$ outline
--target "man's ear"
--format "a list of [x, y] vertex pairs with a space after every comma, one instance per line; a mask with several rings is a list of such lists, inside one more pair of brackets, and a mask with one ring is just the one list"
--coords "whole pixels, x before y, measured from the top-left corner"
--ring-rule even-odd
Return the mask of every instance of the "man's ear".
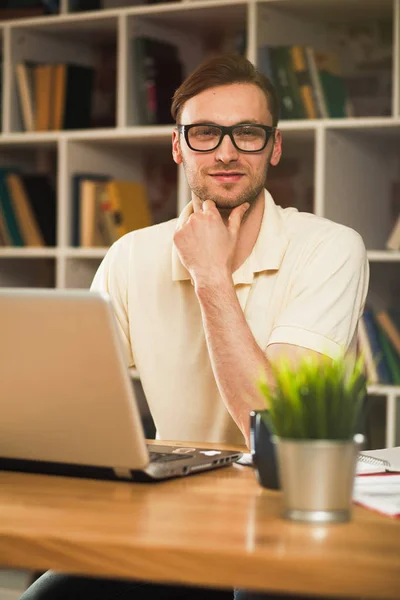
[[271, 165], [276, 166], [279, 162], [281, 157], [282, 151], [282, 138], [280, 130], [276, 130], [274, 144], [271, 156], [270, 163]]
[[172, 133], [172, 152], [173, 160], [174, 160], [176, 164], [181, 164], [183, 161], [182, 157], [180, 144], [179, 133], [175, 128]]

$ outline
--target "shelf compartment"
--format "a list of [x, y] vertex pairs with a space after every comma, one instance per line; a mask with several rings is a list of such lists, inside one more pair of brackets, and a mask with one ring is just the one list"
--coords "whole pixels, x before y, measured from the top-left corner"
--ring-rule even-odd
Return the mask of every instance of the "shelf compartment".
[[[218, 6], [210, 4], [199, 6], [183, 4], [162, 12], [154, 12], [147, 14], [137, 14], [129, 16], [127, 22], [127, 55], [125, 79], [127, 83], [126, 110], [126, 126], [150, 123], [172, 123], [170, 108], [173, 93], [183, 80], [206, 58], [224, 51], [228, 51], [246, 54], [247, 5], [242, 3], [228, 5], [229, 9], [225, 6]], [[176, 57], [171, 57], [168, 70], [175, 78], [168, 93], [168, 97], [159, 96], [162, 79], [163, 67], [160, 61], [164, 60], [161, 53], [173, 55], [175, 49]], [[155, 41], [150, 49], [141, 42], [142, 38]], [[163, 51], [154, 47], [157, 42], [170, 46]], [[149, 53], [162, 57], [154, 60], [148, 59]], [[157, 97], [156, 106], [151, 98], [153, 93]], [[140, 65], [148, 65], [141, 69]]]
[[[340, 116], [341, 112], [348, 117], [398, 116], [396, 95], [393, 91], [398, 89], [398, 64], [399, 44], [394, 32], [398, 7], [395, 0], [371, 1], [363, 5], [363, 14], [360, 18], [360, 2], [334, 2], [330, 0], [322, 3], [313, 1], [298, 2], [291, 0], [257, 2], [256, 36], [257, 64], [267, 73], [271, 71], [269, 54], [263, 48], [282, 46], [308, 46], [319, 52], [328, 52], [337, 56], [339, 72], [348, 102], [339, 99], [343, 93], [340, 83], [334, 81], [332, 74], [323, 74], [324, 81], [331, 91], [325, 93], [312, 85], [313, 104], [317, 109], [317, 117], [325, 116], [324, 102], [317, 99], [324, 96], [328, 107], [328, 117], [333, 108], [329, 109], [329, 103], [336, 106], [334, 117]], [[283, 106], [287, 105], [286, 117], [292, 114], [298, 118], [307, 118], [308, 111], [301, 97], [293, 68], [288, 68], [289, 57], [283, 55], [272, 60], [278, 70], [272, 69], [275, 80], [281, 82], [282, 89], [277, 85]], [[336, 109], [341, 102], [341, 110]]]
[[9, 209], [10, 213], [7, 218], [3, 215], [4, 236], [3, 243], [15, 243], [17, 247], [21, 242], [35, 244], [35, 247], [25, 246], [18, 248], [0, 246], [2, 253], [17, 251], [27, 252], [36, 251], [45, 255], [57, 242], [56, 230], [57, 226], [57, 199], [56, 195], [58, 160], [58, 150], [57, 143], [53, 141], [47, 141], [43, 144], [28, 140], [26, 144], [0, 143], [0, 169], [9, 169], [15, 171], [19, 176], [19, 182], [25, 191], [25, 198], [29, 205], [34, 219], [43, 243], [51, 244], [51, 247], [39, 247], [40, 239], [33, 237], [32, 226], [29, 226], [29, 217], [26, 217], [21, 207], [22, 197], [18, 203], [19, 194], [6, 179], [7, 171], [0, 173], [8, 190], [8, 196], [3, 199], [6, 204], [11, 203]]
[[177, 216], [177, 187], [178, 171], [171, 154], [171, 141], [166, 139], [156, 143], [155, 139], [144, 140], [124, 138], [120, 139], [115, 138], [92, 141], [72, 141], [67, 144], [67, 158], [65, 178], [65, 190], [67, 201], [63, 209], [62, 219], [66, 227], [65, 246], [70, 247], [78, 236], [72, 232], [78, 227], [79, 219], [76, 214], [79, 209], [79, 202], [75, 196], [74, 183], [74, 177], [81, 174], [102, 176], [106, 176], [112, 179], [137, 182], [144, 185], [154, 224]]
[[400, 179], [400, 159], [398, 151], [400, 144], [400, 128], [398, 124], [391, 127], [377, 127], [327, 130], [325, 148], [324, 215], [328, 218], [356, 229], [362, 236], [368, 250], [384, 250], [386, 242], [394, 223], [395, 218], [399, 211], [399, 200], [396, 196], [395, 187]]
[[370, 265], [370, 281], [367, 299], [367, 304], [377, 311], [399, 306], [400, 290], [400, 279], [398, 275], [399, 268], [398, 264], [394, 262], [390, 263], [378, 263], [372, 262]]
[[66, 261], [66, 270], [65, 274], [66, 282], [66, 288], [71, 289], [89, 289], [95, 274], [101, 262], [101, 257], [96, 258], [81, 258], [77, 259], [73, 258], [68, 258]]
[[[10, 57], [11, 78], [10, 97], [10, 118], [4, 128], [5, 132], [21, 132], [28, 130], [40, 136], [54, 130], [73, 129], [77, 127], [99, 127], [114, 127], [116, 122], [117, 32], [117, 18], [105, 18], [92, 21], [83, 20], [75, 22], [63, 21], [11, 28]], [[29, 94], [25, 92], [26, 104], [29, 108], [23, 114], [17, 69], [18, 64], [24, 64], [27, 81], [27, 87], [33, 100], [29, 101]], [[57, 99], [54, 89], [59, 88], [58, 77], [62, 78], [63, 74], [55, 65], [68, 65], [66, 72], [66, 89], [74, 81], [75, 89], [72, 95], [65, 92], [64, 98]], [[38, 75], [37, 65], [48, 65], [46, 72]], [[87, 91], [87, 100], [83, 96], [83, 86]], [[28, 116], [32, 114], [35, 124], [31, 124], [32, 118]], [[87, 69], [77, 70], [76, 65]]]
[[276, 203], [284, 208], [294, 206], [300, 211], [315, 212], [315, 172], [314, 168], [315, 160], [315, 132], [313, 128], [307, 129], [302, 129], [290, 131], [286, 130], [282, 131], [282, 157], [277, 166], [269, 166], [266, 186], [272, 195]]
[[6, 257], [0, 256], [0, 287], [24, 287], [29, 288], [33, 287], [42, 288], [51, 288], [55, 287], [55, 275], [56, 263], [55, 259], [47, 257], [42, 258], [25, 256], [23, 257]]

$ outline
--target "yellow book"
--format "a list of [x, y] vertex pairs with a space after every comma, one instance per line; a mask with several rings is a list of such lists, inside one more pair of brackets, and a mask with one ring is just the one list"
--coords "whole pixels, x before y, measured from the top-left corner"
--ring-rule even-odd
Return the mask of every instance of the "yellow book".
[[141, 183], [132, 181], [114, 180], [108, 183], [108, 191], [111, 208], [118, 237], [124, 235], [130, 231], [140, 229], [148, 226], [152, 224], [152, 219], [147, 196], [146, 187]]
[[100, 245], [98, 240], [97, 231], [98, 208], [97, 189], [98, 181], [92, 180], [82, 180], [80, 186], [80, 235], [81, 247], [95, 247]]
[[290, 48], [291, 60], [293, 69], [298, 79], [299, 89], [300, 94], [307, 118], [314, 119], [318, 118], [312, 87], [310, 75], [308, 69], [304, 46], [291, 46]]
[[65, 112], [65, 102], [67, 90], [66, 91], [67, 77], [67, 64], [58, 64], [54, 66], [53, 83], [53, 99], [50, 125], [50, 129], [55, 130], [59, 130], [63, 129]]
[[50, 64], [36, 65], [34, 69], [35, 93], [35, 102], [36, 112], [35, 125], [37, 131], [49, 131], [51, 124], [52, 102], [52, 83], [54, 70], [54, 66]]

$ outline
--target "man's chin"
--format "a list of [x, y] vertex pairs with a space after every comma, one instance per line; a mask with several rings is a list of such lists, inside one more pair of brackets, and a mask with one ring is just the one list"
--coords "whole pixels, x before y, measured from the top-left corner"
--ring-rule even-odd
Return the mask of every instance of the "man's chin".
[[[207, 196], [214, 201], [218, 209], [229, 209], [231, 210], [242, 204], [245, 200], [243, 198], [245, 195], [237, 190], [226, 190], [227, 194], [221, 193], [211, 193]], [[232, 187], [232, 184], [228, 184]]]
[[213, 200], [215, 201], [216, 207], [220, 210], [232, 210], [247, 201], [242, 195], [238, 197], [236, 194], [236, 197], [232, 197], [228, 198], [219, 196], [214, 196]]

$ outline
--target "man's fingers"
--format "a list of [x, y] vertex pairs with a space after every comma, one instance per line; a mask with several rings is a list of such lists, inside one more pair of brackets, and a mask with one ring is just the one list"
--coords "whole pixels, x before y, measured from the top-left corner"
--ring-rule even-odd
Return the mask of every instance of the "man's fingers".
[[211, 211], [215, 211], [217, 210], [215, 202], [212, 200], [205, 200], [202, 206], [203, 212]]
[[231, 231], [236, 233], [239, 229], [244, 215], [250, 206], [250, 203], [245, 203], [232, 210], [231, 214], [230, 214], [228, 222], [228, 226]]

